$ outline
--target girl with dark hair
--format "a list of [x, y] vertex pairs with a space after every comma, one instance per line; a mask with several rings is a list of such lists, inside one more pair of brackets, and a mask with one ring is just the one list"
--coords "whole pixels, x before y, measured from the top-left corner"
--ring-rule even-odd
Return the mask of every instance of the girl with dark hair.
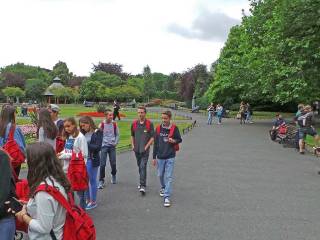
[[[8, 139], [9, 133], [11, 129], [13, 130], [14, 128], [14, 139], [19, 146], [21, 152], [25, 154], [26, 145], [25, 140], [25, 139], [20, 128], [16, 126], [16, 110], [13, 106], [9, 105], [5, 105], [2, 109], [0, 117], [0, 146], [1, 148], [5, 144]], [[20, 166], [16, 168], [15, 169], [16, 175], [19, 176], [21, 166]]]
[[50, 232], [52, 230], [57, 240], [63, 239], [63, 229], [66, 217], [66, 210], [51, 195], [44, 191], [41, 191], [35, 194], [35, 192], [39, 185], [43, 184], [52, 186], [58, 189], [66, 199], [71, 187], [62, 169], [62, 166], [59, 160], [57, 159], [56, 154], [53, 148], [50, 144], [41, 142], [28, 145], [27, 150], [27, 157], [28, 173], [27, 177], [30, 190], [30, 198], [26, 206], [24, 205], [22, 210], [16, 214], [18, 220], [27, 224], [28, 226], [28, 234], [29, 240], [37, 239], [48, 240], [52, 240]]
[[100, 152], [102, 144], [103, 137], [103, 133], [101, 129], [97, 129], [94, 122], [91, 117], [85, 116], [80, 118], [79, 122], [80, 130], [84, 135], [86, 139], [88, 146], [88, 155], [87, 164], [86, 164], [89, 177], [89, 188], [86, 195], [87, 201], [88, 203], [85, 210], [90, 210], [97, 207], [96, 199], [97, 193], [97, 176], [98, 170], [100, 163]]
[[[63, 170], [66, 174], [68, 171], [69, 165], [72, 155], [73, 151], [77, 154], [81, 152], [83, 156], [85, 163], [87, 162], [88, 150], [88, 146], [87, 141], [84, 135], [77, 129], [77, 125], [76, 120], [72, 117], [64, 120], [64, 132], [63, 134], [66, 141], [64, 150], [62, 152], [58, 153], [58, 158], [62, 160], [63, 160]], [[80, 204], [81, 208], [85, 209], [86, 207], [85, 195], [85, 191], [77, 191], [77, 193], [80, 199]]]
[[55, 124], [51, 118], [51, 117], [50, 113], [48, 109], [42, 108], [39, 112], [39, 123], [38, 128], [39, 126], [39, 130], [38, 134], [39, 136], [38, 138], [39, 142], [44, 142], [49, 143], [55, 150], [56, 148], [56, 139], [58, 132], [58, 130]]

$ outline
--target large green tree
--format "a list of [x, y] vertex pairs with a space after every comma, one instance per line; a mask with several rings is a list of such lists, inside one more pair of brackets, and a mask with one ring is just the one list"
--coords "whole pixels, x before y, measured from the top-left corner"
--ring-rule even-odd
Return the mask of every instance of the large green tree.
[[319, 18], [320, 0], [256, 0], [251, 2], [250, 16], [244, 16], [240, 25], [232, 28], [215, 68], [213, 81], [206, 95], [212, 100], [221, 102], [230, 97], [236, 101], [245, 100], [257, 104], [277, 103], [281, 104], [296, 103], [302, 101], [307, 102], [319, 98], [318, 93], [320, 89], [319, 71], [320, 61], [320, 22]]

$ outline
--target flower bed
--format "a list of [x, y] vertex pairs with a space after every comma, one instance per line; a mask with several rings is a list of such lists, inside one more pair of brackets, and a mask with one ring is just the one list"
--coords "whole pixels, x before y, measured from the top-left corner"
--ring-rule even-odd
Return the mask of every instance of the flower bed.
[[[100, 112], [81, 112], [77, 115], [79, 116], [83, 116], [98, 117], [105, 117], [105, 114]], [[124, 118], [125, 116], [126, 118], [126, 115], [122, 113], [120, 113], [120, 117]]]
[[37, 127], [35, 125], [31, 124], [26, 124], [22, 125], [18, 125], [18, 126], [21, 130], [25, 138], [26, 143], [29, 144], [35, 142], [36, 140]]
[[21, 130], [24, 135], [29, 135], [36, 134], [37, 130], [37, 127], [35, 125], [31, 124], [26, 124], [24, 125], [20, 125], [18, 126]]

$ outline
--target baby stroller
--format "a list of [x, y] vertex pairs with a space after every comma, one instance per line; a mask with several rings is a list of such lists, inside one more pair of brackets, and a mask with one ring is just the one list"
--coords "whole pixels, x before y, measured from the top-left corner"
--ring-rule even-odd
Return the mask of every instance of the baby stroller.
[[288, 129], [288, 128], [286, 124], [284, 123], [282, 123], [277, 130], [276, 140], [277, 139], [279, 139], [279, 143], [282, 144], [283, 144], [288, 136], [287, 137]]
[[278, 134], [280, 141], [279, 143], [283, 144], [283, 147], [295, 148], [299, 148], [298, 147], [297, 137], [298, 131], [295, 125], [295, 124], [288, 124], [290, 125], [286, 125], [286, 133], [284, 134]]

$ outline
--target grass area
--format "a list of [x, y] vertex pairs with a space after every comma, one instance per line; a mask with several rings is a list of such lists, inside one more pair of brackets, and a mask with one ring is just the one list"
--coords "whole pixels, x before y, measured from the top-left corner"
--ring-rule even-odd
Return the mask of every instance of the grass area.
[[[306, 140], [305, 142], [307, 142], [305, 143], [311, 146], [315, 146], [316, 145], [313, 137], [309, 135], [307, 135]], [[320, 134], [319, 130], [320, 132], [320, 127], [316, 128], [317, 133]]]
[[[258, 111], [254, 111], [253, 114], [253, 119], [255, 120], [270, 119], [274, 119], [276, 114], [280, 112], [269, 112]], [[294, 113], [285, 113], [281, 112], [279, 113], [284, 117], [282, 118], [290, 119], [294, 117]], [[235, 117], [238, 112], [239, 111], [230, 111], [230, 115], [231, 117]]]
[[[94, 112], [96, 111], [96, 107], [84, 107], [83, 105], [67, 104], [66, 105], [62, 104], [58, 106], [62, 107], [61, 108], [60, 117], [64, 118], [72, 116], [76, 116], [81, 112]], [[120, 110], [120, 112], [125, 114], [126, 115], [125, 119], [133, 119], [137, 118], [137, 109], [128, 108], [124, 108]], [[147, 117], [151, 119], [159, 119], [161, 118], [161, 114], [157, 112], [147, 112]], [[173, 120], [185, 120], [187, 119], [181, 116], [177, 116], [173, 115]], [[107, 107], [111, 109], [112, 109], [112, 106]]]

